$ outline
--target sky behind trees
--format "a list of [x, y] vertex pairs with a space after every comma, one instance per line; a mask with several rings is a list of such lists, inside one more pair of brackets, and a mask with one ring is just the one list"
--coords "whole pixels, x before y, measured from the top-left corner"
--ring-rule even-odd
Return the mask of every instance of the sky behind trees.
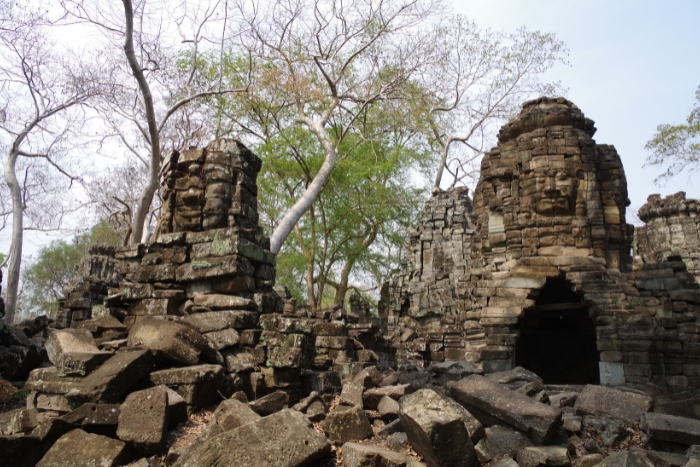
[[454, 2], [454, 9], [475, 20], [480, 26], [511, 31], [521, 26], [553, 33], [569, 47], [569, 66], [558, 65], [545, 75], [545, 80], [559, 80], [568, 91], [567, 97], [582, 109], [586, 116], [596, 122], [597, 132], [594, 137], [599, 144], [613, 144], [622, 158], [627, 178], [631, 209], [636, 212], [652, 193], [670, 194], [685, 190], [689, 198], [700, 198], [700, 179], [694, 182], [686, 175], [678, 176], [661, 188], [652, 184], [661, 169], [657, 167], [643, 167], [649, 152], [644, 149], [645, 143], [652, 138], [659, 124], [683, 123], [692, 108], [696, 89], [700, 86], [700, 36], [697, 31], [700, 14], [700, 2], [692, 0], [673, 0], [666, 2], [639, 0], [475, 0]]

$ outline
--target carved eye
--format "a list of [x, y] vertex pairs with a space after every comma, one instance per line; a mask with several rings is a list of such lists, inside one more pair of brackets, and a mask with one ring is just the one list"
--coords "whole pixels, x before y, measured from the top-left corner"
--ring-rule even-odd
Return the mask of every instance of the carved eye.
[[559, 171], [556, 176], [557, 179], [562, 180], [569, 178], [567, 173], [563, 171]]

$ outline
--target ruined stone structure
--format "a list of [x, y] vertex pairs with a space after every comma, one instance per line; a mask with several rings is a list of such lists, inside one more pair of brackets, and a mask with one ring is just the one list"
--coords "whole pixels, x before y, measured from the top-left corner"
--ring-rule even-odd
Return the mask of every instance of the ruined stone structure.
[[662, 198], [658, 195], [649, 196], [647, 203], [641, 207], [638, 214], [640, 218], [646, 225], [636, 229], [636, 239], [635, 252], [647, 263], [667, 261], [671, 258], [682, 258], [688, 270], [700, 283], [700, 201], [686, 198], [684, 191]]
[[[450, 216], [440, 206], [447, 200], [466, 198], [466, 193], [441, 193], [429, 200], [417, 233], [412, 233], [408, 257], [400, 275], [385, 285], [380, 311], [389, 324], [389, 338], [415, 362], [466, 359], [480, 364], [486, 372], [505, 370], [519, 364], [535, 372], [551, 383], [598, 383], [639, 387], [650, 381], [676, 391], [700, 388], [700, 327], [695, 323], [700, 315], [700, 290], [680, 257], [654, 255], [651, 249], [663, 228], [650, 222], [638, 249], [643, 256], [633, 263], [631, 251], [634, 228], [626, 223], [627, 189], [623, 167], [614, 147], [594, 143], [594, 123], [566, 99], [541, 98], [524, 104], [520, 115], [500, 130], [498, 146], [484, 156], [471, 210], [463, 223], [474, 228], [464, 230], [461, 246], [440, 264], [460, 263], [454, 270], [432, 275], [422, 274], [422, 264], [414, 258], [428, 258], [445, 249], [446, 236], [431, 236], [432, 243], [419, 243], [419, 236], [448, 226]], [[685, 238], [697, 239], [697, 231], [685, 226], [692, 222], [663, 213], [667, 231], [677, 232], [682, 224]], [[433, 295], [432, 301], [423, 299], [426, 290], [451, 290], [453, 294]], [[688, 212], [692, 203], [679, 203], [675, 212]], [[469, 199], [450, 202], [470, 207]], [[449, 285], [439, 282], [449, 276]]]
[[[261, 160], [237, 141], [221, 138], [204, 147], [171, 153], [164, 167], [161, 191], [164, 206], [154, 240], [148, 243], [118, 248], [94, 246], [89, 257], [81, 264], [77, 277], [65, 293], [56, 328], [89, 328], [97, 345], [113, 349], [144, 346], [157, 348], [160, 340], [167, 341], [160, 320], [183, 325], [201, 335], [205, 341], [192, 336], [200, 360], [224, 366], [226, 374], [209, 375], [201, 381], [171, 379], [170, 385], [180, 392], [189, 404], [203, 404], [219, 390], [230, 393], [233, 388], [244, 388], [250, 400], [275, 391], [284, 391], [292, 404], [301, 398], [302, 368], [323, 372], [332, 369], [344, 374], [365, 364], [393, 361], [392, 350], [378, 342], [379, 322], [368, 314], [367, 306], [356, 300], [350, 313], [337, 309], [312, 312], [302, 309], [296, 312], [294, 299], [274, 290], [275, 278], [275, 255], [269, 252], [269, 241], [258, 224], [256, 179], [261, 166]], [[167, 365], [195, 365], [199, 358], [182, 357], [177, 350], [160, 350]], [[98, 316], [116, 317], [118, 321], [110, 326], [93, 324]], [[194, 397], [206, 387], [206, 397]]]

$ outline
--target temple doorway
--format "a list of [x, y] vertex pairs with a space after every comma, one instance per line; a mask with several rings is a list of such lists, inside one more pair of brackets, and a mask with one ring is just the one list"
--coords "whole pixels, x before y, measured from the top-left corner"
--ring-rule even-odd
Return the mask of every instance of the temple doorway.
[[599, 356], [596, 345], [596, 336], [595, 327], [581, 298], [573, 292], [571, 283], [563, 279], [555, 279], [549, 278], [540, 293], [533, 307], [525, 310], [517, 325], [520, 335], [515, 347], [515, 364], [532, 371], [541, 376], [546, 384], [599, 384]]

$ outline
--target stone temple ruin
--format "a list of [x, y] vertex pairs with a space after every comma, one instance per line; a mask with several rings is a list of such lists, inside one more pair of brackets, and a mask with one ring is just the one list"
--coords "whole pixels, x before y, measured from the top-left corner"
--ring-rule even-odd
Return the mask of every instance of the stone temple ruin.
[[[653, 194], [638, 213], [646, 225], [636, 228], [626, 223], [627, 183], [620, 159], [613, 146], [595, 144], [595, 124], [567, 99], [542, 98], [523, 104], [522, 112], [499, 131], [498, 144], [482, 160], [481, 177], [471, 198], [466, 187], [435, 192], [424, 207], [419, 225], [409, 231], [402, 269], [383, 285], [377, 316], [359, 296], [352, 296], [349, 306], [310, 311], [299, 306], [284, 286], [275, 285], [276, 259], [258, 222], [256, 181], [262, 161], [240, 143], [226, 138], [168, 155], [162, 173], [163, 211], [152, 242], [126, 247], [93, 246], [64, 295], [56, 321], [39, 318], [0, 334], [0, 397], [6, 381], [19, 381], [28, 393], [26, 408], [0, 414], [0, 459], [15, 466], [122, 465], [154, 466], [257, 465], [289, 466], [336, 465], [339, 451], [344, 467], [537, 466], [700, 465], [700, 383], [700, 203], [680, 193], [663, 199]], [[173, 430], [201, 408], [217, 406], [202, 432], [173, 440]], [[423, 461], [406, 455], [409, 444]], [[660, 450], [634, 451], [630, 445]], [[343, 448], [332, 454], [330, 441]]]
[[700, 291], [697, 284], [699, 241], [698, 203], [680, 194], [662, 200], [653, 195], [639, 212], [646, 225], [636, 230], [626, 222], [627, 183], [620, 159], [613, 146], [594, 143], [594, 123], [566, 99], [541, 98], [524, 104], [521, 114], [498, 132], [498, 146], [483, 156], [480, 179], [471, 201], [463, 189], [438, 193], [427, 202], [419, 228], [410, 232], [403, 271], [383, 286], [380, 312], [399, 357], [414, 361], [468, 360], [481, 365], [486, 372], [508, 370], [517, 365], [530, 369], [550, 383], [625, 385], [642, 388], [649, 381], [674, 391], [699, 390], [700, 329], [696, 323], [700, 312]]

